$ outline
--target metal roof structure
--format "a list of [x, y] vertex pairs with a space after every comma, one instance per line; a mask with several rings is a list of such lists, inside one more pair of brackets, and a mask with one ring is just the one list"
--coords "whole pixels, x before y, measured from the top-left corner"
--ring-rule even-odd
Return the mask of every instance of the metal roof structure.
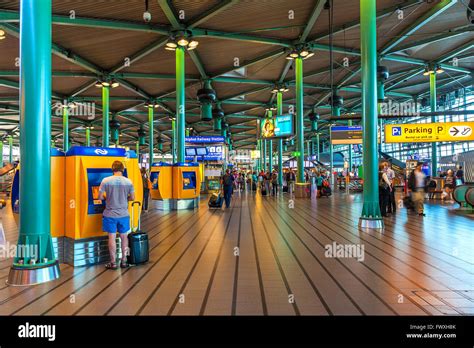
[[[307, 43], [317, 54], [304, 61], [304, 102], [306, 115], [313, 109], [320, 113], [322, 120], [331, 116], [327, 99], [331, 92], [328, 27], [328, 10], [324, 8], [326, 0], [246, 0], [199, 0], [150, 0], [151, 22], [143, 21], [145, 0], [123, 0], [109, 1], [77, 0], [65, 1], [55, 0], [53, 4], [53, 103], [66, 99], [84, 107], [94, 105], [93, 117], [83, 110], [70, 117], [70, 136], [76, 144], [85, 142], [85, 126], [92, 125], [92, 144], [101, 137], [101, 91], [94, 86], [97, 79], [108, 77], [116, 79], [121, 86], [110, 90], [110, 112], [121, 124], [121, 145], [133, 145], [137, 140], [137, 130], [142, 126], [147, 131], [147, 111], [144, 104], [152, 100], [161, 106], [155, 113], [155, 133], [161, 134], [165, 142], [163, 150], [168, 152], [171, 133], [171, 117], [175, 112], [175, 55], [164, 48], [171, 32], [177, 29], [190, 30], [200, 46], [186, 53], [186, 122], [195, 134], [214, 135], [212, 122], [201, 122], [199, 104], [196, 94], [206, 80], [210, 80], [224, 111], [235, 148], [254, 148], [256, 143], [256, 118], [264, 117], [267, 108], [275, 100], [271, 90], [277, 82], [287, 83], [289, 90], [284, 96], [284, 111], [295, 102], [293, 62], [285, 59], [289, 51], [296, 43]], [[422, 74], [426, 64], [437, 63], [446, 71], [438, 81], [438, 95], [472, 85], [474, 66], [474, 27], [466, 18], [465, 1], [379, 0], [377, 4], [378, 18], [378, 50], [381, 64], [389, 68], [390, 76], [385, 85], [387, 96], [395, 100], [409, 100], [429, 91], [429, 78]], [[333, 60], [334, 83], [343, 99], [345, 112], [360, 112], [361, 83], [360, 66], [359, 0], [334, 0]], [[0, 132], [13, 132], [19, 127], [19, 63], [19, 0], [0, 1], [0, 28], [6, 32], [6, 38], [0, 42]], [[62, 117], [53, 112], [53, 136], [62, 141]]]

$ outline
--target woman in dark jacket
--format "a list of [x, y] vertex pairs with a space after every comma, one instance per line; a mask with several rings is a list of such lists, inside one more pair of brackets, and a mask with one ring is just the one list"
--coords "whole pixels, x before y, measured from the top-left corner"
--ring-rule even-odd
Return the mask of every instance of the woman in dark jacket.
[[143, 166], [140, 171], [141, 171], [142, 182], [143, 186], [143, 202], [142, 209], [144, 212], [148, 212], [148, 202], [150, 190], [149, 189], [149, 176], [145, 168]]

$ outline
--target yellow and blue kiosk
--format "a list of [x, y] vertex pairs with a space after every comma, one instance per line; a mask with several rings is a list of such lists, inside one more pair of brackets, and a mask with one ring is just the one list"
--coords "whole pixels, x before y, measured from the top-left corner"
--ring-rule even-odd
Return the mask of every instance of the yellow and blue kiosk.
[[193, 209], [198, 207], [201, 187], [201, 171], [199, 163], [183, 162], [171, 164], [160, 162], [152, 165], [150, 172], [150, 180], [152, 183], [151, 198], [157, 201], [156, 207], [161, 210], [170, 210]]
[[173, 189], [172, 191], [173, 185], [173, 167], [170, 163], [159, 162], [152, 165], [150, 172], [150, 180], [152, 184], [152, 187], [150, 191], [150, 195], [152, 199], [157, 201], [156, 203], [156, 207], [161, 210], [172, 210]]
[[198, 163], [186, 162], [179, 162], [174, 164], [172, 172], [173, 180], [172, 208], [176, 210], [185, 209], [193, 209], [198, 207], [199, 203], [201, 181], [200, 176], [200, 168]]
[[[106, 233], [102, 232], [102, 213], [105, 208], [105, 202], [99, 199], [99, 187], [102, 179], [112, 175], [111, 165], [115, 161], [123, 161], [125, 168], [124, 175], [132, 181], [135, 191], [136, 200], [142, 203], [143, 195], [143, 186], [136, 154], [132, 151], [126, 152], [124, 148], [117, 148], [72, 147], [66, 154], [66, 163], [65, 167], [68, 174], [65, 181], [65, 228], [64, 251], [64, 261], [74, 266], [90, 265], [108, 261], [109, 257]], [[136, 226], [141, 210], [134, 214], [134, 226]], [[129, 209], [131, 214], [132, 205], [130, 201]]]

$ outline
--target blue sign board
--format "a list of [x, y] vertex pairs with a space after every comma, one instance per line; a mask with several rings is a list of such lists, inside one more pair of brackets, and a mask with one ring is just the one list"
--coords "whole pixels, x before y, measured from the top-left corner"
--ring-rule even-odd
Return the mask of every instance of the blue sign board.
[[[223, 159], [223, 146], [221, 145], [210, 145], [212, 146], [207, 146], [204, 148], [196, 148], [196, 150], [203, 150], [201, 149], [207, 150], [207, 154], [204, 154], [204, 150], [203, 152], [199, 151], [197, 151], [197, 160], [202, 161], [219, 161]], [[195, 156], [186, 156], [186, 160], [193, 160]], [[201, 152], [204, 155], [200, 155]]]
[[362, 126], [332, 126], [331, 129], [331, 131], [335, 132], [336, 131], [346, 132], [349, 131], [362, 131]]
[[201, 144], [208, 143], [224, 143], [225, 141], [225, 137], [223, 136], [188, 136], [190, 137], [185, 137], [185, 142], [187, 143], [191, 143], [195, 144], [197, 143]]

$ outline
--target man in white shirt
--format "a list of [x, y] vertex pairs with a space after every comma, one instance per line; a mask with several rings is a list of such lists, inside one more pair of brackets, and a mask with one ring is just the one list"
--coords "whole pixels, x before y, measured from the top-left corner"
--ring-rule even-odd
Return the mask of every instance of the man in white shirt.
[[425, 216], [424, 211], [425, 186], [426, 177], [422, 170], [423, 162], [418, 162], [415, 170], [411, 174], [408, 181], [409, 188], [412, 192], [412, 200], [415, 205], [415, 209], [418, 213], [419, 216]]

